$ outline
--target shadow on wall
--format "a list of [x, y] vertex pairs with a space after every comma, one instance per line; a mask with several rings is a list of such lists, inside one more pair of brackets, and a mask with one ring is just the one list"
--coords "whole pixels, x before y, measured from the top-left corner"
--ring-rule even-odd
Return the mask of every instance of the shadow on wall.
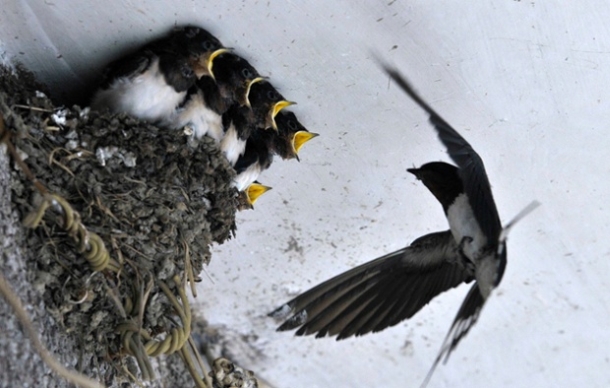
[[105, 67], [110, 63], [136, 50], [145, 44], [165, 35], [173, 28], [173, 24], [137, 31], [129, 31], [129, 35], [109, 42], [104, 40], [104, 36], [89, 36], [98, 32], [80, 31], [67, 31], [65, 24], [58, 24], [53, 30], [49, 30], [47, 25], [30, 28], [10, 19], [8, 24], [0, 26], [0, 54], [4, 62], [19, 63], [34, 74], [39, 82], [46, 87], [45, 93], [50, 96], [55, 105], [73, 105], [88, 106], [91, 98], [101, 79]]
[[[71, 105], [88, 106], [102, 78], [105, 69], [108, 64], [135, 51], [144, 45], [166, 34], [167, 29], [162, 29], [153, 38], [148, 35], [139, 40], [135, 39], [130, 43], [124, 42], [110, 46], [103, 45], [91, 50], [100, 54], [99, 56], [89, 56], [87, 64], [70, 62], [66, 59], [56, 66], [58, 71], [51, 74], [36, 68], [31, 68], [25, 63], [27, 69], [34, 72], [39, 82], [47, 86], [47, 92], [55, 105]], [[37, 59], [49, 61], [57, 58], [47, 58], [48, 50]]]

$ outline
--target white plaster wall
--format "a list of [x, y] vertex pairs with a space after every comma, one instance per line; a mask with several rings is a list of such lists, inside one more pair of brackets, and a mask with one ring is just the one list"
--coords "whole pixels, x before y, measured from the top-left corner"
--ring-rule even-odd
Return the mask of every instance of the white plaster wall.
[[289, 98], [300, 103], [294, 110], [308, 128], [323, 135], [303, 147], [301, 163], [277, 161], [259, 180], [275, 188], [257, 202], [255, 210], [238, 215], [238, 238], [218, 248], [208, 271], [213, 282], [204, 277], [197, 304], [213, 324], [227, 326], [237, 335], [249, 335], [241, 361], [277, 387], [418, 387], [430, 366], [465, 293], [466, 286], [436, 299], [412, 320], [378, 334], [337, 342], [331, 339], [295, 338], [289, 333], [274, 333], [275, 323], [265, 314], [292, 296], [344, 270], [401, 247], [423, 234], [447, 228], [441, 209], [431, 194], [404, 169], [448, 157], [420, 110], [391, 84], [372, 59], [372, 51], [401, 68], [424, 97], [477, 148], [486, 164], [501, 217], [506, 222], [534, 198], [544, 205], [516, 226], [509, 239], [509, 262], [503, 282], [485, 308], [479, 321], [445, 366], [437, 368], [431, 387], [610, 387], [610, 257], [609, 164], [610, 10], [606, 1], [584, 0], [578, 2], [490, 0], [471, 2], [444, 0], [206, 2], [181, 0], [170, 2], [116, 0], [100, 2], [8, 0], [0, 10], [0, 47], [38, 73], [64, 101], [80, 101], [103, 65], [129, 47], [164, 32], [173, 24], [200, 23], [247, 58]]

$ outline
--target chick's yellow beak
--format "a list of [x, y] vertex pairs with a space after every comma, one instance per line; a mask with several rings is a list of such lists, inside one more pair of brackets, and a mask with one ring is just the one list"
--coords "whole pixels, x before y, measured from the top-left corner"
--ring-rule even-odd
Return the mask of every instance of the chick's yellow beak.
[[276, 102], [273, 106], [271, 113], [272, 128], [277, 131], [278, 130], [277, 125], [275, 118], [280, 111], [285, 108], [289, 106], [294, 105], [297, 103], [285, 100], [281, 100], [281, 101]]
[[205, 66], [209, 75], [214, 79], [215, 79], [215, 77], [213, 71], [213, 65], [214, 59], [218, 57], [219, 55], [230, 52], [230, 49], [225, 48], [221, 48], [214, 51], [205, 59]]
[[318, 136], [319, 136], [319, 134], [306, 131], [299, 131], [294, 134], [292, 141], [292, 146], [295, 153], [297, 155], [299, 151], [302, 146], [310, 140]]
[[254, 204], [258, 199], [259, 197], [268, 191], [272, 189], [271, 187], [262, 185], [262, 184], [255, 182], [254, 183], [247, 187], [245, 191], [246, 191], [247, 198], [250, 205], [254, 205]]
[[259, 82], [263, 81], [266, 79], [263, 77], [257, 77], [255, 78], [249, 82], [248, 82], [245, 93], [245, 97], [246, 105], [250, 108], [251, 108], [251, 104], [249, 99], [249, 95], [251, 90], [252, 85]]

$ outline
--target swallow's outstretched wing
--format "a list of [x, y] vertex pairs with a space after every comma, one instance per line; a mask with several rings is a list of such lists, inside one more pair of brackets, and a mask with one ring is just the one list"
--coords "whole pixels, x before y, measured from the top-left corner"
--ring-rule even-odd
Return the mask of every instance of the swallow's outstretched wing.
[[383, 65], [386, 72], [401, 88], [408, 95], [424, 110], [430, 115], [429, 119], [437, 131], [439, 138], [446, 147], [449, 155], [458, 166], [460, 170], [460, 175], [464, 184], [464, 190], [468, 197], [476, 219], [488, 241], [498, 241], [502, 228], [497, 209], [492, 195], [491, 188], [482, 159], [467, 141], [428, 104], [416, 93], [410, 84], [396, 69]]
[[309, 290], [277, 309], [268, 315], [284, 319], [291, 316], [277, 329], [281, 331], [299, 328], [296, 335], [337, 336], [337, 340], [353, 336], [359, 336], [371, 332], [377, 332], [411, 317], [437, 295], [464, 282], [470, 282], [473, 278], [473, 271], [460, 262], [457, 252], [458, 247], [450, 231], [427, 234], [407, 247], [364, 264], [335, 277]]

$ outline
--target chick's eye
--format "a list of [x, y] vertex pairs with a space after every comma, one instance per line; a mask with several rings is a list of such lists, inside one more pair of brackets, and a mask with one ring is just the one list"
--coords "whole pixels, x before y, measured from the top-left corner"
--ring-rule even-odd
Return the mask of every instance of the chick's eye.
[[296, 130], [297, 126], [295, 122], [291, 120], [289, 120], [288, 123], [289, 128], [292, 130]]
[[253, 75], [249, 68], [243, 68], [241, 73], [243, 77], [248, 79], [252, 77]]
[[270, 100], [274, 100], [277, 99], [278, 96], [276, 92], [270, 90], [269, 92], [268, 90], [267, 96]]
[[182, 76], [186, 78], [190, 78], [194, 76], [194, 72], [190, 67], [184, 66], [181, 70]]
[[210, 51], [214, 50], [216, 45], [211, 41], [209, 40], [205, 40], [202, 45], [203, 47], [206, 51]]

